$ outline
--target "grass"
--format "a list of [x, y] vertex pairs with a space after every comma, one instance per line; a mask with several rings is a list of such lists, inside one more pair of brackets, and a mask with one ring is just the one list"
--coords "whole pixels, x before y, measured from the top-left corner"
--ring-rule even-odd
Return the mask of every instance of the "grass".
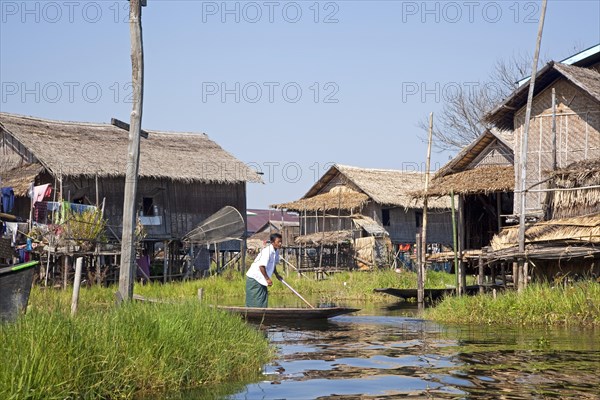
[[244, 382], [258, 377], [264, 364], [274, 356], [265, 337], [258, 331], [248, 326], [239, 318], [202, 305], [194, 300], [176, 304], [131, 303], [118, 308], [114, 307], [113, 289], [92, 288], [81, 292], [79, 314], [73, 319], [67, 313], [70, 293], [34, 288], [28, 313], [13, 324], [0, 324], [0, 399], [124, 398], [140, 397], [145, 394], [194, 388], [226, 382]]
[[600, 326], [600, 285], [595, 282], [580, 282], [568, 287], [552, 287], [548, 284], [544, 283], [530, 285], [520, 294], [511, 290], [500, 294], [495, 299], [489, 294], [475, 296], [449, 297], [445, 299], [435, 307], [427, 310], [425, 316], [430, 319], [440, 322], [456, 324], [489, 324], [526, 326], [543, 325], [574, 326], [586, 326], [595, 327]]
[[[317, 281], [313, 279], [299, 276], [295, 273], [290, 273], [288, 277], [284, 277], [287, 282], [303, 295], [320, 298], [329, 301], [353, 300], [362, 301], [386, 301], [390, 299], [384, 295], [375, 293], [372, 289], [389, 287], [400, 288], [416, 288], [417, 282], [416, 274], [411, 272], [396, 273], [390, 270], [378, 270], [380, 271], [363, 272], [357, 271], [336, 273], [323, 280]], [[203, 288], [205, 298], [209, 301], [217, 301], [224, 298], [238, 298], [243, 297], [245, 290], [245, 276], [237, 272], [230, 270], [221, 275], [209, 277], [205, 279], [164, 285], [157, 283], [136, 287], [136, 293], [152, 298], [173, 299], [186, 299], [196, 295], [199, 288]], [[455, 279], [454, 275], [443, 272], [428, 271], [427, 275], [426, 288], [444, 288], [450, 285], [454, 285]], [[290, 291], [274, 278], [274, 285], [269, 290], [271, 296], [289, 295]]]

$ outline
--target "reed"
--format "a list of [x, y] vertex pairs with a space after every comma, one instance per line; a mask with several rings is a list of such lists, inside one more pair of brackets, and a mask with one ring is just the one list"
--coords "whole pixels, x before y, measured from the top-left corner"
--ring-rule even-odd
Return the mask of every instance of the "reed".
[[530, 284], [521, 294], [511, 291], [499, 294], [495, 300], [491, 294], [474, 296], [450, 297], [444, 299], [436, 307], [427, 310], [425, 317], [440, 322], [456, 324], [480, 324], [515, 325], [527, 326], [536, 325], [581, 326], [600, 326], [600, 285], [595, 282], [579, 282], [570, 286], [552, 286], [547, 283]]

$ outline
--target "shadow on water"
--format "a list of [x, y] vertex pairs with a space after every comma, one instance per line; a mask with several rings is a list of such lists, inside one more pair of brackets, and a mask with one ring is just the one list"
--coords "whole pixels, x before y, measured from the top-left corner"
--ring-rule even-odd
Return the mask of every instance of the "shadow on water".
[[472, 398], [535, 399], [558, 398], [587, 399], [600, 398], [600, 336], [598, 331], [554, 329], [514, 329], [487, 327], [442, 326], [419, 318], [415, 303], [377, 304], [346, 304], [363, 310], [354, 315], [336, 317], [327, 322], [290, 325], [272, 325], [259, 327], [277, 349], [277, 360], [265, 366], [262, 381], [243, 385], [228, 385], [180, 394], [172, 399], [347, 399], [436, 398], [445, 399]]

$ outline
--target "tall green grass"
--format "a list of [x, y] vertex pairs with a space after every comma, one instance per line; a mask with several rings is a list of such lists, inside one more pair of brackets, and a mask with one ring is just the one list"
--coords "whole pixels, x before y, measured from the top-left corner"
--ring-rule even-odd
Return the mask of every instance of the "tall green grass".
[[[374, 301], [390, 299], [385, 295], [374, 293], [372, 289], [389, 287], [400, 288], [417, 288], [417, 277], [415, 273], [409, 272], [396, 273], [390, 270], [364, 272], [357, 271], [336, 273], [318, 281], [308, 277], [302, 277], [292, 271], [284, 279], [299, 292], [303, 295], [312, 296], [318, 296], [325, 300], [336, 301], [347, 300]], [[167, 284], [153, 283], [143, 286], [136, 286], [136, 293], [152, 298], [171, 299], [184, 299], [196, 296], [198, 288], [203, 288], [205, 298], [209, 301], [214, 301], [223, 298], [243, 297], [245, 290], [245, 275], [235, 271], [227, 271], [223, 274], [199, 280]], [[430, 288], [444, 288], [455, 285], [455, 276], [444, 272], [428, 271], [425, 287]], [[289, 289], [273, 278], [274, 284], [269, 290], [271, 296], [290, 295]]]
[[600, 326], [600, 284], [593, 282], [580, 282], [571, 286], [565, 287], [551, 287], [548, 283], [531, 284], [521, 293], [510, 291], [498, 294], [495, 300], [491, 294], [473, 296], [447, 297], [435, 307], [427, 310], [425, 316], [439, 322], [459, 324], [535, 325], [590, 326]]
[[[83, 290], [81, 302], [83, 307], [74, 319], [63, 311], [66, 295], [52, 291], [42, 292], [37, 288], [32, 299], [32, 306], [26, 315], [13, 324], [0, 324], [0, 399], [130, 398], [146, 393], [180, 390], [225, 382], [245, 381], [258, 378], [262, 367], [273, 355], [266, 339], [259, 331], [248, 326], [239, 318], [202, 305], [195, 301], [173, 304], [130, 303], [118, 308], [102, 306], [106, 302], [111, 305], [112, 289]], [[85, 300], [98, 302], [85, 304]]]

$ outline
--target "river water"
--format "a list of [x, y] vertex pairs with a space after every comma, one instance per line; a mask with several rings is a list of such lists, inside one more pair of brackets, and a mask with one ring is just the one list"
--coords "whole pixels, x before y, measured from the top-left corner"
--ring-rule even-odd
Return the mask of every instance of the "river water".
[[363, 309], [356, 314], [337, 317], [323, 323], [292, 326], [269, 325], [259, 327], [277, 349], [277, 359], [264, 367], [264, 375], [259, 382], [215, 388], [183, 394], [184, 400], [205, 398], [216, 399], [390, 399], [399, 398], [422, 399], [496, 398], [501, 399], [600, 399], [600, 332], [591, 330], [511, 328], [492, 326], [446, 326], [419, 319], [414, 305], [405, 303], [368, 305], [351, 303], [346, 305]]

